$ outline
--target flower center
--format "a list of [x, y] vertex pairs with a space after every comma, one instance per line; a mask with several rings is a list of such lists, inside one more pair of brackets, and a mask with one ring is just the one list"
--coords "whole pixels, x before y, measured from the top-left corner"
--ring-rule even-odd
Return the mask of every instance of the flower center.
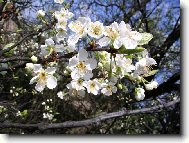
[[39, 78], [40, 82], [45, 82], [46, 80], [47, 73], [44, 71], [43, 71], [39, 73]]
[[111, 28], [108, 28], [107, 33], [109, 38], [113, 40], [115, 40], [118, 36], [119, 35], [118, 32]]
[[100, 32], [101, 30], [100, 26], [93, 26], [93, 33], [96, 35], [100, 35], [102, 33]]
[[76, 68], [77, 67], [80, 71], [84, 71], [86, 67], [85, 63], [81, 61], [77, 64]]
[[90, 85], [91, 90], [94, 90], [95, 86], [94, 82], [93, 84], [92, 82]]

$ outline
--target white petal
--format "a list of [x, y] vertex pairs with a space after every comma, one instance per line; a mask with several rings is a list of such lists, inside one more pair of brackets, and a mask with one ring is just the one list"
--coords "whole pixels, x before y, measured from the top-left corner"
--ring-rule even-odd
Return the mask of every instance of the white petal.
[[153, 85], [151, 84], [145, 84], [146, 91], [147, 90], [153, 90]]
[[75, 32], [75, 30], [74, 26], [75, 22], [71, 21], [68, 25], [68, 26], [71, 30]]
[[69, 51], [67, 52], [74, 52], [76, 49], [75, 44], [73, 44], [69, 43], [69, 45], [65, 48]]
[[113, 44], [113, 45], [115, 49], [119, 49], [122, 45], [122, 41], [118, 38], [116, 38]]
[[79, 61], [86, 61], [88, 57], [88, 53], [85, 49], [81, 49], [80, 51], [79, 49], [78, 56]]
[[115, 93], [117, 92], [117, 87], [113, 86], [112, 88], [112, 92]]
[[124, 46], [125, 46], [126, 49], [132, 49], [136, 48], [137, 44], [138, 43], [134, 40], [132, 40], [128, 38], [122, 38], [121, 41], [122, 41]]
[[131, 31], [132, 38], [137, 41], [140, 41], [142, 38], [142, 34], [136, 31]]
[[72, 34], [74, 35], [69, 36], [67, 43], [68, 41], [68, 45], [72, 44], [76, 44], [78, 41], [80, 37], [80, 35], [76, 34]]
[[47, 87], [50, 89], [52, 89], [56, 87], [57, 85], [57, 79], [53, 76], [48, 76], [47, 79]]
[[68, 66], [70, 67], [75, 66], [78, 62], [78, 58], [75, 56], [70, 59], [69, 60], [69, 65]]
[[34, 64], [33, 71], [36, 73], [42, 70], [42, 66], [39, 64]]
[[93, 75], [92, 71], [88, 71], [84, 74], [83, 79], [86, 80], [90, 80], [93, 76]]
[[43, 82], [37, 82], [36, 86], [35, 87], [36, 90], [40, 92], [44, 90], [45, 86], [45, 83]]
[[79, 79], [80, 77], [80, 75], [79, 75], [77, 70], [75, 70], [71, 72], [71, 75], [72, 79]]
[[65, 39], [63, 38], [67, 37], [67, 33], [65, 32], [58, 32], [56, 35], [56, 37], [60, 39]]
[[153, 65], [157, 64], [155, 60], [152, 58], [146, 58], [146, 64], [147, 66], [152, 65]]
[[50, 38], [45, 40], [45, 44], [49, 46], [50, 45], [54, 45], [54, 41]]
[[87, 65], [88, 63], [91, 69], [95, 69], [97, 66], [97, 61], [95, 59], [91, 58], [87, 60], [86, 63]]
[[64, 45], [56, 45], [55, 48], [55, 52], [63, 52], [65, 49]]
[[77, 20], [81, 22], [84, 26], [87, 26], [91, 21], [89, 17], [79, 17]]
[[117, 22], [113, 22], [110, 26], [117, 31], [119, 30], [118, 27], [119, 27]]
[[94, 93], [92, 94], [97, 95], [98, 93], [98, 91], [96, 90], [94, 90], [90, 93]]
[[69, 89], [71, 89], [72, 88], [71, 83], [70, 83], [65, 86]]
[[102, 47], [106, 46], [110, 43], [111, 39], [107, 37], [104, 37], [100, 39], [97, 43], [98, 44]]
[[47, 45], [41, 45], [40, 49], [41, 47], [41, 50], [40, 55], [43, 56], [45, 56], [49, 54], [49, 51], [47, 49]]
[[122, 20], [121, 23], [119, 25], [119, 31], [121, 36], [125, 36], [126, 34], [127, 33], [131, 31], [131, 28], [129, 24], [125, 24], [124, 20], [123, 22]]
[[56, 68], [54, 67], [48, 67], [46, 70], [47, 73], [50, 74], [54, 74], [56, 70]]
[[33, 83], [37, 82], [38, 78], [38, 76], [36, 76], [31, 79], [29, 84], [33, 84]]

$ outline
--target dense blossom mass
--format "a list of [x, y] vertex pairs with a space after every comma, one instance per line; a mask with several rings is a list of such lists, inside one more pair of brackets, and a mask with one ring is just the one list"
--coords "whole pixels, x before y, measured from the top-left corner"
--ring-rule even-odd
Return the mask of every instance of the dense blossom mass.
[[[58, 56], [71, 55], [69, 59], [62, 64], [66, 65], [65, 69], [63, 73], [68, 77], [69, 81], [66, 86], [67, 90], [70, 95], [76, 95], [85, 96], [86, 94], [99, 95], [104, 95], [109, 96], [114, 94], [123, 89], [124, 83], [122, 79], [126, 79], [131, 80], [134, 85], [136, 86], [134, 92], [135, 98], [139, 101], [145, 99], [145, 92], [144, 88], [147, 90], [152, 90], [159, 85], [156, 81], [147, 82], [144, 78], [152, 73], [152, 66], [156, 65], [156, 61], [148, 56], [148, 51], [140, 46], [148, 43], [153, 37], [150, 33], [141, 33], [133, 30], [130, 25], [122, 21], [120, 23], [114, 22], [107, 26], [99, 21], [93, 21], [88, 17], [79, 17], [75, 20], [71, 20], [75, 15], [66, 8], [60, 8], [62, 10], [53, 12], [53, 17], [57, 20], [53, 30], [54, 35], [50, 34], [46, 36], [45, 44], [40, 46], [40, 57], [48, 60], [48, 58], [54, 59], [54, 61], [44, 65], [45, 69], [43, 68], [43, 64], [35, 63], [39, 61], [35, 54], [31, 58], [34, 63], [27, 63], [26, 68], [31, 72], [34, 77], [30, 80], [30, 85], [36, 82], [35, 89], [39, 92], [41, 92], [45, 89], [46, 85], [48, 89], [53, 89], [57, 87], [59, 70], [57, 65], [61, 63], [58, 62]], [[40, 20], [44, 21], [46, 13], [40, 9], [37, 13], [37, 15]], [[56, 94], [60, 99], [64, 99], [64, 91], [60, 91]], [[50, 112], [43, 114], [44, 118], [48, 118], [51, 120], [53, 118]], [[86, 46], [81, 46], [81, 39], [85, 39]], [[62, 4], [64, 0], [55, 0], [55, 3]], [[93, 51], [96, 48], [100, 50]]]

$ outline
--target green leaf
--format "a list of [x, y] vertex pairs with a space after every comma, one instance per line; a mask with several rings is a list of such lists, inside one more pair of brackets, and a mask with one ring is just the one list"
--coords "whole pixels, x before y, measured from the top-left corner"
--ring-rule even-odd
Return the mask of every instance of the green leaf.
[[27, 117], [28, 113], [28, 110], [25, 110], [21, 112], [21, 116], [24, 118]]
[[6, 45], [5, 45], [3, 49], [5, 49], [9, 48], [15, 44], [16, 43], [10, 43]]
[[150, 71], [148, 74], [143, 75], [143, 77], [148, 77], [153, 75], [157, 73], [159, 70], [154, 70]]
[[138, 47], [134, 49], [126, 49], [125, 46], [121, 46], [121, 48], [117, 51], [121, 54], [133, 54], [141, 52], [145, 50], [145, 48], [139, 47]]
[[22, 32], [24, 30], [20, 29], [17, 29], [16, 32]]
[[142, 34], [142, 38], [138, 43], [138, 45], [141, 45], [148, 44], [148, 43], [153, 37], [153, 35], [149, 33], [140, 33]]
[[0, 3], [4, 2], [2, 1], [4, 0], [0, 0]]

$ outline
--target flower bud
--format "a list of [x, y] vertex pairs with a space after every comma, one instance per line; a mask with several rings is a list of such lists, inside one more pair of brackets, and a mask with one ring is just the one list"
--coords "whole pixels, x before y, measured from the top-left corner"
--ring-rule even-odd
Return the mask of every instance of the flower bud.
[[44, 17], [45, 15], [45, 11], [41, 10], [40, 10], [38, 11], [37, 12], [37, 17]]
[[137, 76], [136, 80], [137, 78], [137, 81], [141, 82], [142, 78], [141, 76]]
[[66, 74], [66, 76], [70, 74], [69, 73], [68, 70], [64, 70], [63, 72], [65, 76]]
[[98, 66], [99, 68], [103, 68], [103, 64], [100, 62], [99, 61]]
[[32, 63], [27, 63], [25, 68], [28, 70], [33, 70], [34, 66], [34, 64]]
[[154, 87], [153, 86], [150, 82], [149, 84], [145, 84], [146, 91], [147, 90], [153, 90]]
[[152, 81], [151, 83], [153, 86], [153, 88], [157, 88], [158, 84], [156, 81]]
[[145, 96], [144, 92], [146, 91], [142, 88], [136, 88], [135, 91], [135, 99], [138, 101], [143, 100]]
[[123, 88], [122, 84], [118, 84], [118, 89], [123, 89]]
[[38, 58], [37, 57], [33, 55], [31, 58], [32, 62], [36, 63], [38, 60]]

